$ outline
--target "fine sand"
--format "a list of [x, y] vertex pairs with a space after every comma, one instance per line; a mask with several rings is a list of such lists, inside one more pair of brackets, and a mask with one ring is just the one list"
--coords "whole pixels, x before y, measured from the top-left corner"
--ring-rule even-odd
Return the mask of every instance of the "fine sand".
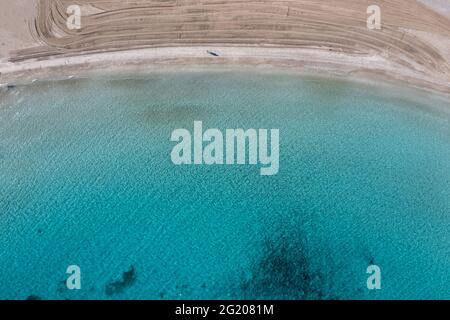
[[17, 0], [11, 1], [5, 0], [1, 0], [0, 21], [0, 59], [3, 58], [8, 57], [12, 51], [24, 49], [36, 46], [36, 42], [30, 30], [30, 25], [32, 25], [37, 14], [36, 0]]
[[[0, 66], [0, 83], [4, 83], [85, 74], [93, 70], [102, 70], [119, 67], [154, 66], [173, 64], [229, 64], [286, 67], [303, 72], [399, 81], [408, 85], [450, 93], [450, 19], [443, 0], [391, 0], [377, 1], [381, 9], [382, 30], [370, 30], [366, 27], [367, 7], [374, 2], [363, 0], [301, 0], [279, 1], [215, 0], [135, 0], [130, 1], [108, 0], [2, 0]], [[77, 3], [82, 9], [81, 30], [68, 30], [66, 26], [66, 8]], [[207, 49], [218, 53], [218, 57], [208, 54]]]

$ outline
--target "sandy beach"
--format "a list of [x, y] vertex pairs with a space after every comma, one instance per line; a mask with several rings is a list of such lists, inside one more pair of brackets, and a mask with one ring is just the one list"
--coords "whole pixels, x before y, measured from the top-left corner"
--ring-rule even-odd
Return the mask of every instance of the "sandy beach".
[[[174, 1], [111, 1], [23, 0], [5, 3], [1, 18], [0, 83], [28, 82], [36, 79], [59, 78], [84, 75], [90, 72], [134, 68], [171, 65], [197, 65], [224, 64], [283, 67], [308, 73], [327, 74], [342, 77], [359, 77], [384, 81], [393, 81], [412, 86], [450, 94], [450, 17], [441, 2], [411, 1], [381, 1], [381, 30], [368, 30], [366, 20], [369, 15], [366, 11], [371, 1], [336, 0], [332, 1], [203, 1], [196, 0]], [[73, 4], [80, 5], [82, 13], [80, 30], [70, 30], [66, 27], [67, 7]], [[209, 55], [208, 50], [215, 52], [218, 56]]]

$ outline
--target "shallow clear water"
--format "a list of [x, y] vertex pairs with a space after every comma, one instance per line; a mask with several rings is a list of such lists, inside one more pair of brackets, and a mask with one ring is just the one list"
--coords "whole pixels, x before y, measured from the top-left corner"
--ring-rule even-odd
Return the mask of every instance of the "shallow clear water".
[[[43, 83], [11, 89], [0, 94], [0, 298], [24, 299], [32, 295], [45, 299], [166, 299], [289, 298], [310, 299], [449, 298], [450, 239], [450, 115], [445, 112], [450, 106], [444, 102], [423, 104], [414, 95], [407, 99], [367, 85], [273, 73], [213, 72], [161, 73], [130, 79], [75, 80]], [[174, 143], [168, 139], [175, 128], [192, 129], [194, 120], [202, 120], [204, 128], [280, 128], [280, 172], [274, 176], [260, 176], [258, 166], [174, 166], [169, 158]], [[66, 267], [73, 264], [81, 266], [82, 289], [71, 291], [65, 288]], [[366, 268], [371, 263], [381, 266], [382, 289], [368, 291]]]

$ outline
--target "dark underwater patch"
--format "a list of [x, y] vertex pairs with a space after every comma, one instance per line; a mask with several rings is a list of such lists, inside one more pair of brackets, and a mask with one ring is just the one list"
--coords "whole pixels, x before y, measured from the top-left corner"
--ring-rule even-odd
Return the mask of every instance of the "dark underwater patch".
[[131, 265], [130, 270], [123, 272], [121, 280], [112, 282], [111, 283], [106, 285], [105, 287], [105, 291], [106, 295], [110, 296], [116, 294], [122, 293], [123, 291], [131, 286], [135, 283], [136, 278], [136, 274], [135, 270], [133, 266], [132, 267]]
[[255, 261], [248, 276], [241, 282], [240, 287], [241, 292], [244, 299], [299, 299], [303, 300], [314, 299], [336, 299], [339, 298], [331, 294], [331, 275], [322, 272], [312, 265], [314, 251], [313, 253], [308, 247], [307, 240], [298, 232], [293, 232], [289, 233], [283, 232], [273, 239], [265, 239], [263, 246], [262, 255], [259, 260]]
[[42, 300], [41, 297], [40, 297], [36, 295], [30, 295], [25, 299], [28, 300]]
[[156, 83], [159, 81], [163, 81], [163, 78], [157, 77], [152, 77], [151, 79], [144, 77], [138, 77], [134, 76], [126, 76], [108, 79], [104, 81], [110, 86], [114, 86], [116, 89], [120, 88], [124, 89], [128, 89], [131, 87], [135, 89], [148, 90]]
[[58, 282], [58, 286], [57, 291], [58, 293], [62, 293], [67, 290], [66, 280], [62, 280]]
[[205, 110], [200, 106], [189, 105], [177, 106], [150, 106], [152, 105], [146, 107], [144, 111], [139, 113], [139, 117], [146, 122], [154, 124], [173, 124], [186, 123], [192, 122], [196, 119], [200, 118], [205, 117]]

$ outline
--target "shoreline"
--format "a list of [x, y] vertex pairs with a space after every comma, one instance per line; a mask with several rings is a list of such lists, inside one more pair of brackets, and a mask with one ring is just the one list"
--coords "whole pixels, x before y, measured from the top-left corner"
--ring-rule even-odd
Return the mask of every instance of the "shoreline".
[[[70, 78], [83, 78], [90, 77], [96, 74], [117, 74], [122, 72], [139, 74], [172, 69], [176, 71], [197, 69], [204, 67], [208, 68], [241, 67], [259, 70], [280, 70], [284, 72], [323, 77], [328, 77], [351, 81], [387, 84], [425, 91], [441, 95], [450, 98], [450, 81], [445, 82], [438, 79], [431, 78], [403, 68], [379, 56], [353, 55], [345, 53], [336, 53], [318, 49], [238, 46], [225, 46], [219, 47], [194, 46], [190, 47], [164, 47], [137, 49], [96, 53], [86, 53], [77, 55], [41, 60], [29, 60], [15, 63], [7, 61], [0, 62], [0, 87], [46, 80], [62, 80]], [[220, 56], [211, 56], [208, 51], [216, 52]]]

